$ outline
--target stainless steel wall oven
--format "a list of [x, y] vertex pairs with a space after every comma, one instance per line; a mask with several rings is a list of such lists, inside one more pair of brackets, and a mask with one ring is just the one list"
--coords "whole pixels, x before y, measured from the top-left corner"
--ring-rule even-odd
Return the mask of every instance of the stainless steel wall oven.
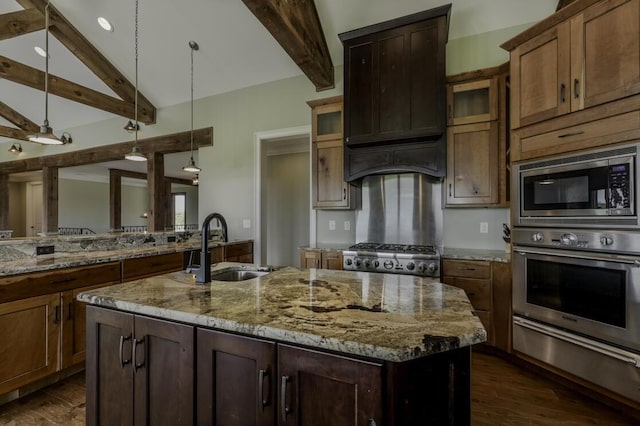
[[621, 230], [601, 231], [589, 229], [525, 228], [517, 227], [511, 232], [514, 245], [513, 268], [513, 302], [514, 320], [513, 341], [514, 349], [616, 392], [630, 399], [640, 402], [640, 234]]

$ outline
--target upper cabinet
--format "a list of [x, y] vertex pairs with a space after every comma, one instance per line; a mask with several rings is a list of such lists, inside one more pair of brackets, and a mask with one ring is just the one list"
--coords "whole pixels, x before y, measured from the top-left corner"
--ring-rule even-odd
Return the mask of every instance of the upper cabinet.
[[505, 43], [503, 47], [511, 52], [511, 84], [512, 92], [511, 115], [511, 128], [515, 129], [545, 120], [640, 93], [640, 0], [616, 0], [600, 1], [588, 0], [569, 5], [551, 17]]
[[344, 111], [345, 177], [349, 181], [374, 173], [387, 173], [403, 171], [419, 171], [436, 176], [443, 176], [445, 172], [444, 162], [446, 117], [445, 61], [450, 5], [440, 7], [340, 34], [344, 50]]
[[507, 123], [508, 87], [508, 63], [501, 66], [448, 76], [447, 92], [448, 96], [447, 111], [447, 174], [445, 182], [446, 207], [509, 206], [509, 129]]
[[583, 0], [574, 2], [502, 45], [511, 55], [511, 160], [515, 162], [615, 144], [640, 138], [640, 0]]
[[357, 198], [356, 188], [344, 181], [343, 150], [343, 100], [342, 96], [330, 98], [309, 101], [308, 105], [312, 108], [312, 148], [311, 152], [312, 158], [312, 207], [319, 209], [355, 209]]

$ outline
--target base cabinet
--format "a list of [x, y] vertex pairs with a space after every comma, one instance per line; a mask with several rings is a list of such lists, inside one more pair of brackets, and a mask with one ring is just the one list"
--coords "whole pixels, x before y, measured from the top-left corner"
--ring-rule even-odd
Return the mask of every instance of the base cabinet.
[[195, 327], [89, 305], [87, 309], [87, 425], [171, 424], [236, 425], [372, 426], [376, 425], [403, 426], [434, 424], [470, 424], [470, 348], [466, 347], [405, 362], [396, 363], [370, 359], [363, 359], [220, 331]]
[[157, 424], [188, 425], [193, 424], [194, 390], [194, 327], [96, 307], [88, 306], [87, 314], [87, 425], [104, 424], [125, 425], [132, 424]]
[[278, 425], [345, 425], [382, 425], [383, 407], [382, 391], [383, 381], [383, 365], [356, 360], [310, 350], [283, 345], [278, 345], [278, 370], [279, 394]]
[[343, 257], [341, 252], [309, 249], [310, 250], [301, 250], [300, 257], [300, 262], [301, 268], [307, 269], [314, 268], [341, 270], [343, 269]]

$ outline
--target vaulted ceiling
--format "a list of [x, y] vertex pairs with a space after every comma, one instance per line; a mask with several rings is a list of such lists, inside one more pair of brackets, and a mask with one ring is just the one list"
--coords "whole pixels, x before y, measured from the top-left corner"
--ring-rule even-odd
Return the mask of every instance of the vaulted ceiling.
[[[197, 40], [201, 49], [195, 53], [194, 96], [200, 98], [305, 73], [318, 89], [331, 85], [329, 67], [342, 64], [342, 47], [336, 35], [342, 32], [438, 6], [447, 2], [439, 0], [234, 0], [139, 0], [139, 57], [140, 121], [154, 123], [154, 109], [189, 101], [189, 40]], [[132, 116], [134, 74], [134, 0], [52, 0], [49, 71], [52, 76], [49, 101], [49, 120], [57, 135], [67, 129], [119, 116]], [[20, 139], [41, 124], [44, 118], [43, 75], [45, 60], [34, 52], [34, 46], [44, 47], [44, 0], [3, 0], [0, 4], [0, 137], [0, 142]], [[537, 21], [554, 12], [558, 0], [453, 0], [450, 40], [506, 27]], [[106, 32], [97, 25], [97, 16], [104, 16], [114, 24], [114, 32]], [[326, 51], [314, 35], [313, 14], [317, 12], [319, 20], [317, 31], [326, 39]]]

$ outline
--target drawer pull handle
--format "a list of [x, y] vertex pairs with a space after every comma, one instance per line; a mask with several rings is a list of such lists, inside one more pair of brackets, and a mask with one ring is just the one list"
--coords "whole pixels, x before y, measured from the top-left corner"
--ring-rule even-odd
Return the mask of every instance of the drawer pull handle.
[[[269, 394], [267, 394], [267, 398], [265, 398], [264, 391], [264, 387], [265, 377], [269, 378], [269, 371], [265, 369], [260, 369], [259, 372], [259, 398], [261, 406], [261, 410], [264, 411], [264, 408], [269, 405]], [[269, 386], [268, 390], [271, 387]]]
[[579, 79], [575, 78], [577, 79], [574, 79], [574, 96], [577, 100], [580, 97], [579, 92]]
[[124, 342], [127, 341], [131, 340], [132, 335], [124, 336], [120, 335], [119, 348], [119, 359], [121, 364], [121, 368], [124, 368], [127, 364], [131, 363], [131, 359], [125, 359], [123, 355]]
[[572, 132], [564, 134], [558, 136], [558, 138], [564, 138], [569, 137], [576, 136], [584, 134], [584, 131], [575, 131], [577, 132]]
[[281, 376], [281, 413], [283, 422], [286, 422], [287, 418], [287, 415], [291, 412], [291, 408], [287, 405], [287, 385], [290, 380], [289, 376]]
[[69, 302], [67, 306], [68, 306], [67, 313], [67, 320], [72, 320], [73, 314], [73, 302]]
[[137, 349], [138, 345], [143, 345], [144, 343], [144, 337], [140, 339], [133, 338], [133, 344], [132, 355], [134, 366], [134, 372], [137, 372], [137, 370], [144, 367], [146, 354], [143, 354], [143, 357], [142, 362], [137, 363]]
[[566, 100], [565, 91], [566, 93], [566, 86], [563, 82], [560, 87], [560, 99], [563, 104]]
[[55, 306], [54, 307], [54, 317], [53, 322], [54, 324], [58, 324], [60, 321], [60, 307], [61, 306], [57, 305]]

